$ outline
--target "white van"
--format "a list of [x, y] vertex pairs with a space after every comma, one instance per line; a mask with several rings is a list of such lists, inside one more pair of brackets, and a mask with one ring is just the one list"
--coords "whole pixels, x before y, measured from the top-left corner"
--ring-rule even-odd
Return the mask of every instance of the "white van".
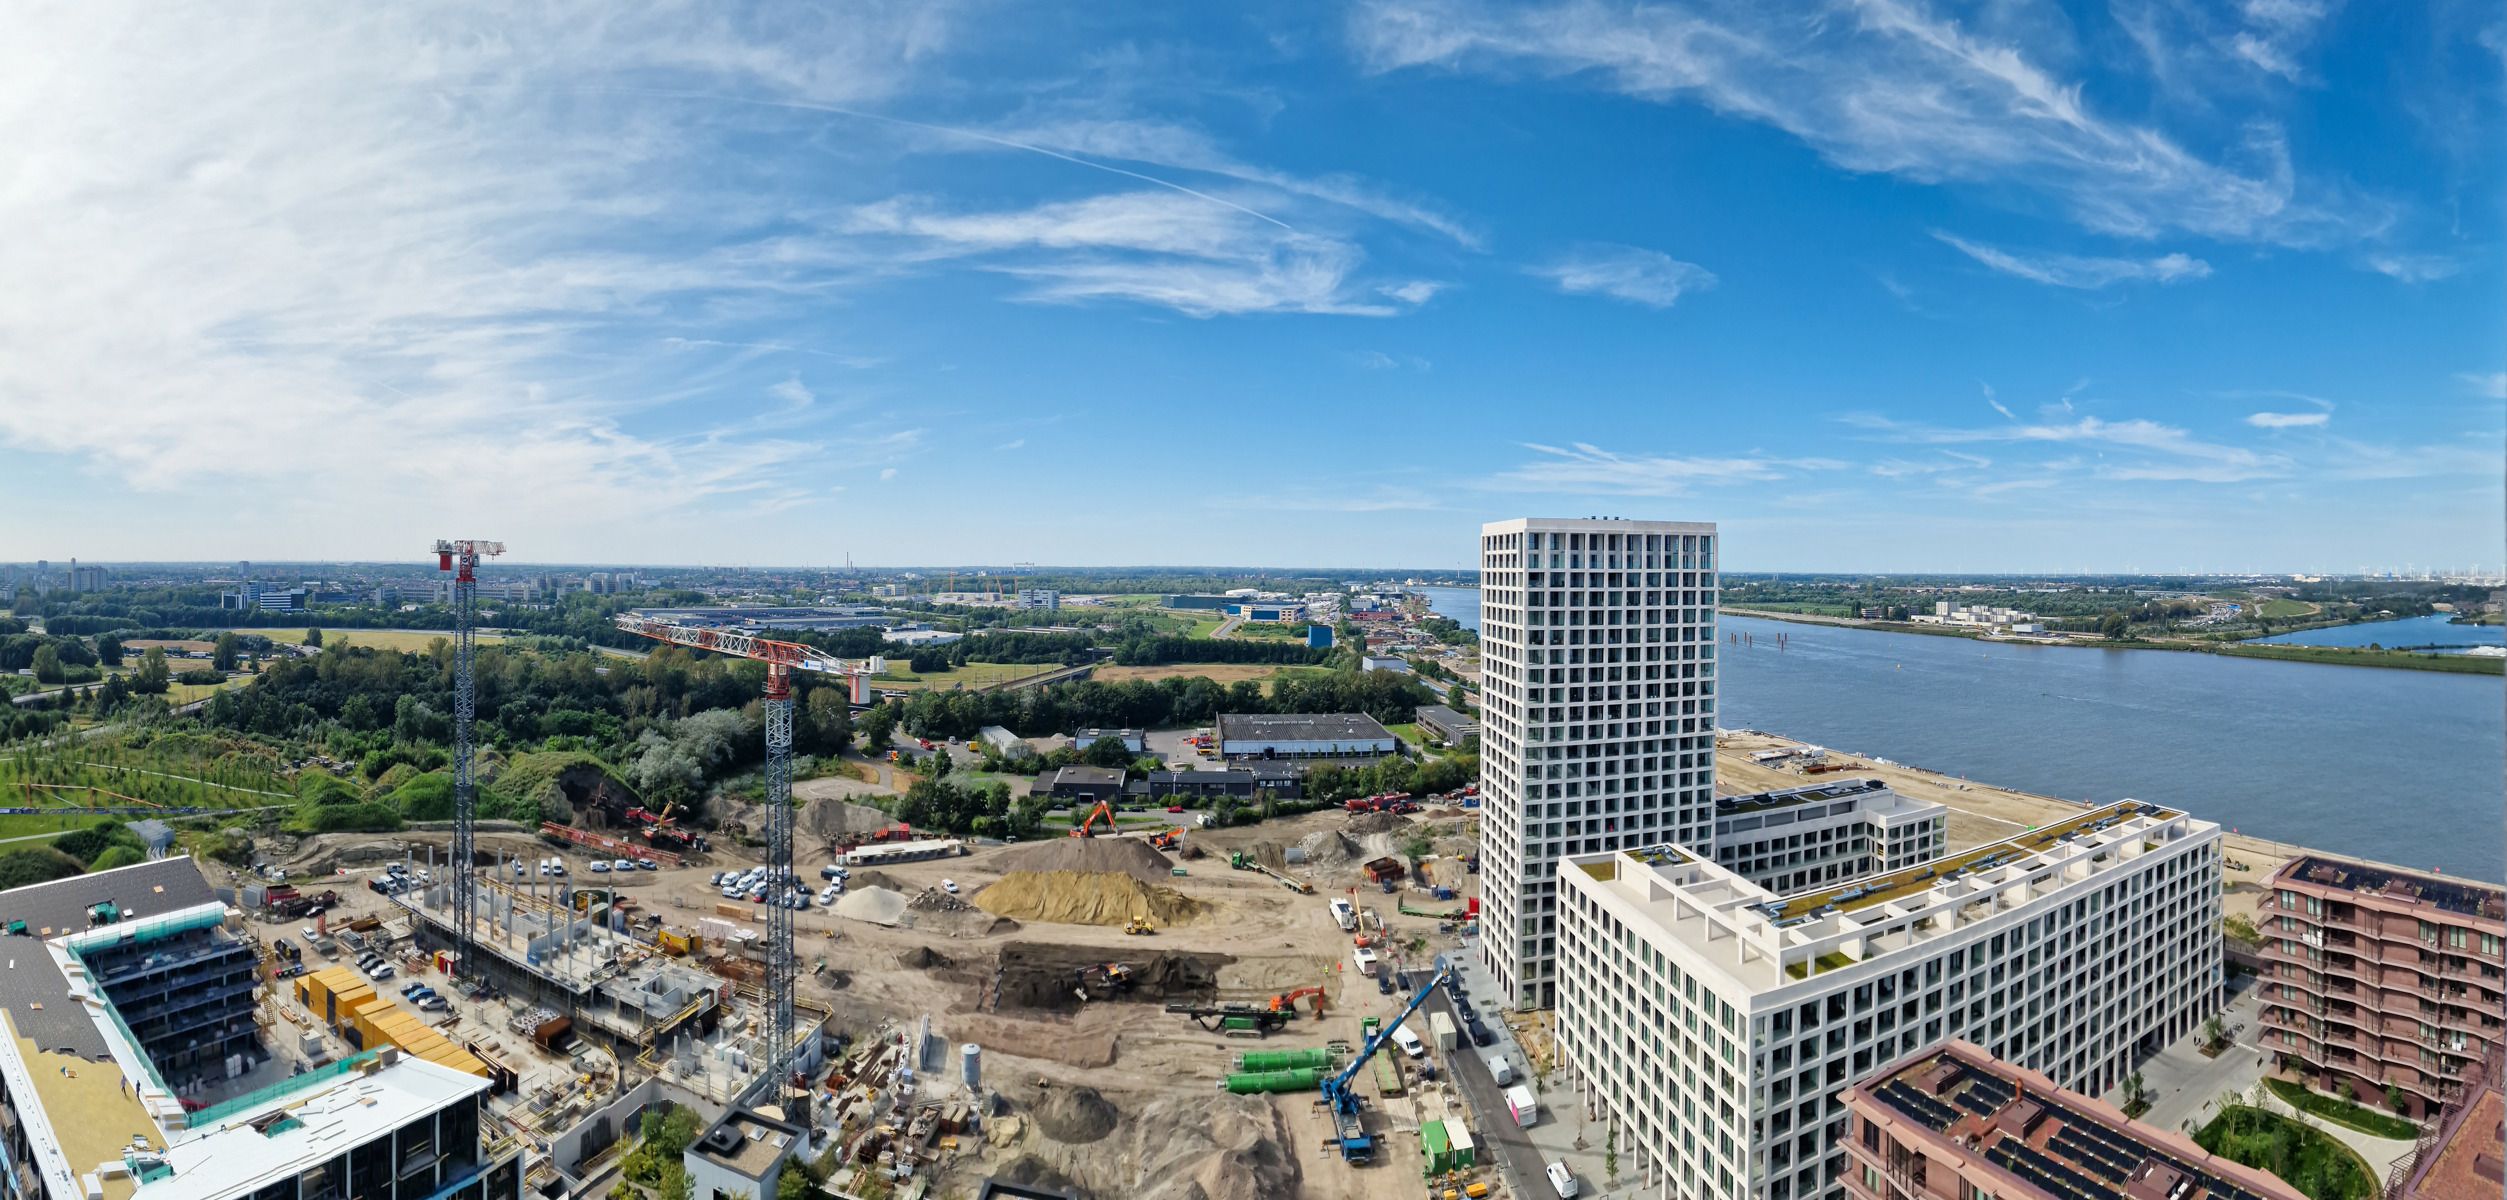
[[1377, 957], [1373, 950], [1365, 947], [1358, 947], [1353, 950], [1352, 961], [1361, 976], [1373, 977], [1377, 970]]
[[1427, 1052], [1424, 1042], [1405, 1025], [1394, 1028], [1392, 1039], [1408, 1057], [1416, 1059], [1425, 1057]]
[[1515, 1074], [1508, 1060], [1502, 1050], [1490, 1050], [1483, 1055], [1484, 1061], [1496, 1086], [1503, 1087], [1510, 1085], [1515, 1081]]
[[1563, 1162], [1554, 1161], [1547, 1165], [1546, 1172], [1548, 1179], [1560, 1200], [1571, 1200], [1578, 1195], [1578, 1185], [1572, 1173]]

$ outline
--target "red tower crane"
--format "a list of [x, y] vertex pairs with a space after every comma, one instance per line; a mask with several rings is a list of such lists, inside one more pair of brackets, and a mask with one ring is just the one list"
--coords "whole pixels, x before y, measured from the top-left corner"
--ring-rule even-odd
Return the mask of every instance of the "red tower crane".
[[481, 556], [499, 556], [506, 550], [502, 542], [480, 539], [437, 540], [433, 548], [439, 559], [439, 570], [453, 571], [454, 659], [454, 775], [455, 827], [450, 856], [451, 909], [457, 970], [468, 976], [474, 969], [470, 960], [476, 904], [474, 868], [475, 852], [476, 798], [474, 771], [476, 571]]
[[[763, 691], [766, 731], [765, 797], [768, 870], [783, 888], [794, 878], [790, 793], [793, 728], [791, 672], [805, 670], [847, 677], [853, 703], [867, 703], [870, 665], [839, 659], [809, 646], [723, 630], [686, 626], [623, 614], [614, 619], [621, 630], [664, 643], [736, 656], [766, 663], [767, 675]], [[765, 1074], [778, 1079], [786, 1072], [793, 1050], [795, 968], [791, 915], [779, 891], [767, 908], [767, 1046]]]

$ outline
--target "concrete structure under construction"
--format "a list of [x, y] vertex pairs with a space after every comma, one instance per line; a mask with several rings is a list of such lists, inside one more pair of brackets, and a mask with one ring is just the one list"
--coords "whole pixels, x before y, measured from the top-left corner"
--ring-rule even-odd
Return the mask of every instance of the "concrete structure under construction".
[[1928, 865], [1782, 895], [1677, 846], [1573, 856], [1562, 865], [1556, 1046], [1570, 1086], [1633, 1164], [1639, 1195], [1727, 1200], [1804, 1200], [1841, 1196], [1846, 1118], [1838, 1092], [1884, 1063], [1951, 1038], [1965, 1038], [2075, 1090], [2094, 1094], [2117, 1084], [2138, 1056], [2191, 1032], [2222, 1006], [2221, 829], [2173, 810], [2126, 800]]
[[1990, 1197], [1999, 1200], [2308, 1200], [2304, 1193], [2268, 1173], [2208, 1154], [2188, 1138], [2136, 1122], [2099, 1100], [2060, 1087], [2043, 1074], [2002, 1062], [1968, 1041], [1954, 1040], [1900, 1058], [1847, 1088], [1841, 1099], [1849, 1117], [1844, 1193], [1851, 1200], [1908, 1200], [1915, 1197]]
[[2502, 1041], [2502, 1006], [2507, 1003], [2507, 890], [2491, 885], [2309, 854], [2291, 860], [2272, 878], [2272, 901], [2259, 915], [2264, 971], [2261, 1044], [2304, 1070], [2312, 1084], [2378, 1107], [2399, 1100], [2402, 1111], [2416, 1117], [2436, 1110], [2459, 1079]]
[[386, 1047], [330, 1061], [327, 1048], [263, 1042], [254, 1018], [257, 953], [241, 935], [241, 920], [212, 891], [191, 858], [166, 859], [0, 892], [11, 940], [0, 982], [0, 1170], [0, 1193], [14, 1200], [299, 1200], [353, 1196], [400, 1200], [520, 1200], [523, 1166], [518, 1143], [490, 1137], [481, 1113], [488, 1079]]
[[1947, 850], [1947, 806], [1898, 796], [1879, 780], [1839, 780], [1805, 787], [1716, 799], [1713, 851], [1715, 861], [1773, 892], [1790, 892], [1929, 863]]
[[1711, 844], [1716, 680], [1717, 535], [1712, 523], [1525, 518], [1484, 525], [1480, 540], [1482, 627], [1481, 780], [1484, 902], [1482, 956], [1509, 1001], [1520, 1007], [1549, 1008], [1555, 1001], [1560, 893], [1557, 865], [1565, 858], [1667, 842], [1702, 847]]

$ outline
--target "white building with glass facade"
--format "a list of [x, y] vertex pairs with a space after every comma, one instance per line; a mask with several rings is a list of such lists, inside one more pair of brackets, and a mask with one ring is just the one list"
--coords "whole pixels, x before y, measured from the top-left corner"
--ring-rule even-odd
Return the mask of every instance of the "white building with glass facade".
[[1543, 1008], [1554, 1003], [1558, 928], [1558, 862], [1568, 857], [1664, 842], [1707, 845], [1712, 834], [1716, 673], [1717, 534], [1713, 524], [1637, 520], [1524, 518], [1484, 525], [1481, 550], [1484, 960], [1509, 1000], [1518, 1007]]
[[2081, 1093], [2097, 1094], [2117, 1085], [2139, 1055], [2191, 1032], [2222, 1006], [2221, 828], [2175, 811], [2125, 800], [2014, 838], [1887, 874], [1780, 895], [1679, 847], [1575, 855], [1561, 868], [1555, 1036], [1569, 1096], [1616, 1144], [1633, 1195], [1724, 1200], [1807, 1200], [1842, 1196], [1844, 1086], [1921, 1047], [1960, 1037]]

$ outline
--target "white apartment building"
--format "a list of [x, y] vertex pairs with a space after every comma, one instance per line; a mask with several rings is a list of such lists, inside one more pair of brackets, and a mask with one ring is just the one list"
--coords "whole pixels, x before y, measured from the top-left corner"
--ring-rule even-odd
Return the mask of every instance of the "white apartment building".
[[1668, 842], [1705, 845], [1711, 838], [1716, 679], [1717, 534], [1712, 523], [1528, 517], [1484, 525], [1481, 548], [1483, 685], [1482, 754], [1484, 917], [1482, 952], [1494, 977], [1516, 1007], [1543, 1008], [1554, 1003], [1559, 861], [1567, 857]]
[[1845, 780], [1715, 800], [1714, 861], [1770, 891], [1786, 893], [1929, 863], [1947, 850], [1947, 808], [1943, 804], [1900, 797], [1879, 780]]
[[1827, 1200], [1842, 1196], [1843, 1087], [1909, 1052], [1960, 1037], [2074, 1090], [2094, 1095], [2118, 1084], [2138, 1055], [2192, 1031], [2222, 1006], [2220, 827], [2175, 811], [2125, 800], [2002, 842], [1888, 874], [1781, 896], [1676, 846], [1577, 856], [1562, 867], [1556, 1039], [1570, 1089], [1615, 1140], [1638, 1194], [1690, 1200]]

